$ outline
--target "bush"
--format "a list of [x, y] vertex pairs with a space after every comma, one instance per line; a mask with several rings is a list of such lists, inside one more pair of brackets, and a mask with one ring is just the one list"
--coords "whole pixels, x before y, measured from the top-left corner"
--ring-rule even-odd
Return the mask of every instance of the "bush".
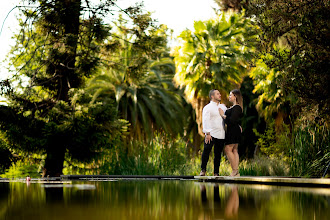
[[252, 176], [257, 169], [257, 176], [260, 172], [266, 175], [284, 175], [281, 163], [286, 163], [290, 164], [290, 170], [289, 175], [294, 176], [319, 177], [323, 176], [326, 168], [330, 162], [330, 132], [327, 126], [315, 123], [307, 122], [296, 124], [291, 132], [288, 125], [283, 125], [280, 133], [279, 131], [275, 132], [275, 126], [274, 121], [268, 124], [265, 134], [261, 134], [256, 131], [254, 131], [259, 138], [256, 144], [260, 149], [260, 152], [265, 156], [277, 161], [278, 167], [274, 164], [271, 165], [272, 172], [268, 172], [267, 170], [261, 171], [260, 170], [267, 166], [261, 164], [254, 167], [249, 167], [242, 173], [251, 173]]
[[[8, 169], [12, 163], [13, 157], [6, 142], [4, 142], [1, 138], [0, 140], [0, 173], [4, 173], [6, 169]], [[1, 132], [0, 134], [0, 139], [1, 137]]]
[[291, 150], [293, 145], [291, 135], [291, 133], [288, 125], [284, 124], [283, 124], [281, 128], [277, 128], [277, 132], [275, 126], [275, 121], [271, 121], [267, 126], [265, 133], [261, 134], [254, 129], [254, 133], [258, 136], [258, 140], [256, 144], [260, 149], [260, 151], [263, 155], [268, 156], [274, 158], [280, 158], [285, 161], [289, 161], [290, 153]]
[[17, 161], [17, 162], [12, 164], [9, 169], [7, 169], [5, 173], [0, 177], [5, 178], [26, 178], [24, 177], [29, 176], [32, 178], [40, 178], [41, 176], [39, 172], [38, 173], [39, 167], [37, 164], [33, 163], [26, 162], [22, 161]]

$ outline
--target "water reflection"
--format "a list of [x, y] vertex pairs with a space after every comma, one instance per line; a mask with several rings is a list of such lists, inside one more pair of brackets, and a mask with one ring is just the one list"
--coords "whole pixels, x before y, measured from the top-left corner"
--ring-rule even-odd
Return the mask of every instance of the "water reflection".
[[212, 209], [208, 209], [209, 202], [207, 196], [206, 188], [206, 184], [202, 183], [201, 183], [200, 187], [201, 193], [201, 199], [204, 209], [204, 214], [203, 219], [220, 219], [225, 217], [227, 219], [237, 219], [238, 215], [239, 204], [239, 200], [238, 187], [234, 185], [227, 188], [226, 190], [231, 192], [230, 193], [228, 197], [229, 198], [224, 198], [225, 202], [225, 204], [220, 197], [220, 195], [219, 184], [213, 184], [213, 196], [214, 208]]
[[44, 188], [46, 200], [46, 203], [52, 204], [51, 203], [57, 204], [56, 203], [60, 204], [64, 201], [63, 190], [63, 184], [61, 183], [55, 185], [58, 187], [56, 187], [46, 187], [50, 185], [51, 186], [53, 185], [54, 186], [54, 184], [44, 184]]
[[28, 186], [22, 182], [0, 183], [0, 219], [77, 219], [186, 219], [268, 219], [272, 220], [283, 219], [327, 219], [330, 214], [330, 189], [318, 189], [241, 185], [204, 183], [193, 181], [123, 181], [113, 182], [77, 182], [57, 184], [40, 184], [33, 182]]
[[231, 189], [231, 193], [227, 203], [227, 205], [225, 209], [225, 217], [231, 219], [236, 219], [238, 215], [239, 201], [238, 188], [237, 186], [233, 186]]

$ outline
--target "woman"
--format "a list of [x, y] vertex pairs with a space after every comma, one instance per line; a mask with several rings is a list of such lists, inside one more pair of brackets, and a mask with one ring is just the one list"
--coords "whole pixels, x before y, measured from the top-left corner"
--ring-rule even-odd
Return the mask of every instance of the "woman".
[[239, 124], [239, 119], [241, 118], [243, 111], [243, 99], [241, 93], [238, 89], [230, 91], [229, 97], [229, 101], [234, 104], [231, 108], [227, 109], [225, 113], [222, 109], [219, 108], [219, 112], [221, 116], [224, 120], [227, 125], [227, 130], [225, 140], [225, 151], [232, 168], [232, 172], [229, 176], [236, 177], [240, 176], [238, 171], [239, 161], [238, 148], [238, 144], [241, 140], [241, 134], [242, 130]]

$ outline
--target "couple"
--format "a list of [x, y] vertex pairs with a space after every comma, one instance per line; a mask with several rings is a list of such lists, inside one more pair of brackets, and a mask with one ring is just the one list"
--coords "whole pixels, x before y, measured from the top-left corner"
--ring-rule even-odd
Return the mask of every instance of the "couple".
[[[230, 92], [229, 97], [229, 101], [234, 104], [231, 108], [227, 109], [225, 105], [220, 103], [221, 99], [221, 93], [217, 90], [211, 90], [209, 93], [210, 103], [203, 108], [203, 131], [205, 134], [204, 149], [202, 155], [202, 160], [200, 176], [206, 176], [206, 168], [210, 153], [214, 144], [214, 176], [219, 176], [219, 169], [222, 149], [225, 144], [225, 152], [230, 163], [232, 170], [230, 176], [235, 177], [240, 176], [238, 169], [239, 162], [238, 147], [238, 143], [240, 142], [242, 129], [239, 124], [239, 120], [243, 112], [243, 99], [240, 91], [236, 89]], [[227, 130], [225, 133], [225, 123], [227, 126]]]

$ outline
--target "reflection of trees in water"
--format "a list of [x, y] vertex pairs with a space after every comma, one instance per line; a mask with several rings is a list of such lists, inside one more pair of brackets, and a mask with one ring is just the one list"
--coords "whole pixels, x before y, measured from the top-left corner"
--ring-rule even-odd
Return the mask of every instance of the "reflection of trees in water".
[[60, 186], [56, 187], [47, 187], [47, 185], [44, 186], [46, 186], [45, 188], [46, 200], [47, 204], [52, 203], [63, 203], [64, 198], [63, 195], [63, 184], [56, 184]]
[[198, 215], [200, 219], [238, 219], [242, 220], [247, 219], [259, 220], [270, 219], [289, 219], [315, 219], [327, 219], [330, 214], [330, 209], [327, 208], [330, 206], [330, 197], [326, 195], [316, 195], [312, 190], [309, 194], [305, 189], [299, 189], [302, 191], [297, 191], [297, 188], [281, 187], [270, 186], [240, 185], [235, 186], [229, 185], [213, 184], [213, 190], [210, 183], [200, 183], [200, 200], [202, 209]]
[[318, 219], [326, 219], [330, 215], [328, 207], [330, 206], [329, 196], [310, 193], [303, 191], [292, 191], [292, 188], [245, 185], [238, 185], [202, 183], [187, 181], [120, 181], [116, 182], [88, 182], [96, 185], [96, 190], [80, 190], [74, 187], [45, 188], [38, 184], [33, 183], [28, 186], [23, 183], [0, 183], [0, 219], [28, 219], [33, 215], [40, 219], [45, 219], [60, 215], [62, 220], [69, 219], [79, 216], [83, 219], [209, 219], [271, 219], [313, 219], [313, 214]]
[[[32, 184], [28, 186], [24, 183], [18, 182], [11, 182], [9, 183], [0, 183], [1, 187], [0, 206], [0, 219], [27, 219], [29, 214], [34, 215], [33, 211], [38, 210], [45, 202], [45, 194], [43, 190], [40, 190], [40, 184]], [[2, 202], [4, 198], [5, 202]]]
[[246, 185], [240, 187], [239, 191], [240, 205], [240, 209], [239, 218], [242, 219], [281, 219], [285, 220], [298, 219], [321, 219], [327, 219], [330, 214], [328, 207], [330, 206], [329, 196], [315, 194], [311, 191], [310, 193], [303, 188], [284, 187], [255, 185]]
[[[97, 204], [98, 208], [97, 215], [105, 216], [110, 215], [112, 219], [123, 219], [123, 214], [128, 219], [195, 219], [201, 209], [200, 205], [199, 190], [192, 181], [128, 181], [122, 180], [124, 181], [110, 182], [97, 182], [96, 185], [97, 191], [94, 196], [91, 203]], [[77, 196], [78, 192], [74, 192], [74, 196]]]
[[8, 205], [7, 207], [9, 196], [9, 184], [5, 183], [0, 183], [0, 219], [5, 219], [5, 215]]

